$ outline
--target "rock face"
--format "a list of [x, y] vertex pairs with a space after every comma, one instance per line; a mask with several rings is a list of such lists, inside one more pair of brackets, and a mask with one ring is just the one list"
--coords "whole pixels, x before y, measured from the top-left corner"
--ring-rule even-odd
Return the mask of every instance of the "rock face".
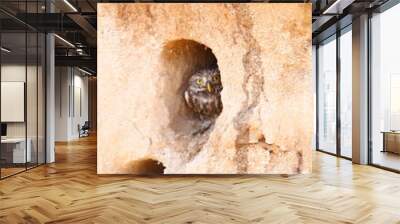
[[[98, 4], [98, 174], [236, 174], [249, 173], [254, 174], [277, 173], [284, 174], [307, 173], [311, 171], [311, 158], [314, 108], [312, 90], [311, 61], [311, 4], [131, 4]], [[192, 73], [217, 65], [221, 73], [223, 110], [206, 131], [199, 133], [204, 124], [185, 104], [183, 94]]]

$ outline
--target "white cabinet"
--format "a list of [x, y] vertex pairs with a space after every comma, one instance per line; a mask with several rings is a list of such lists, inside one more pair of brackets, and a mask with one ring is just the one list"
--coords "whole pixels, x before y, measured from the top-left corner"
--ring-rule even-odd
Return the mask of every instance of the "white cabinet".
[[[11, 147], [12, 151], [12, 163], [20, 163], [31, 162], [32, 160], [32, 155], [31, 150], [32, 146], [32, 142], [30, 138], [27, 139], [26, 143], [25, 142], [25, 138], [6, 138], [8, 139], [3, 139], [1, 140], [1, 144], [6, 146], [7, 148]], [[25, 149], [25, 145], [27, 142], [26, 152]]]

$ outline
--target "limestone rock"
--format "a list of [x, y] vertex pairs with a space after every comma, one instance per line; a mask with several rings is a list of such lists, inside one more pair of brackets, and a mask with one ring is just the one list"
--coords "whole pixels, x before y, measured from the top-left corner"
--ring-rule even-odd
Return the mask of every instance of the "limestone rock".
[[[311, 63], [311, 4], [133, 4], [105, 4], [98, 4], [98, 174], [152, 174], [156, 173], [179, 174], [283, 173], [288, 174], [311, 172], [311, 145], [313, 129], [313, 106]], [[223, 109], [209, 129], [202, 133], [196, 133], [202, 126], [202, 122], [185, 104], [183, 93], [190, 75], [199, 70], [216, 64], [220, 70], [223, 89], [221, 93]]]

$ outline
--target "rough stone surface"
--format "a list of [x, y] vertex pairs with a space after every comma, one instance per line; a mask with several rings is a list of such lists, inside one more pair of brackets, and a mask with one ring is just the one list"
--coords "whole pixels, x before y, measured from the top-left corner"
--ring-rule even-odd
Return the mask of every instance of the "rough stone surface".
[[[276, 173], [289, 174], [310, 172], [313, 124], [313, 105], [311, 63], [311, 4], [130, 4], [98, 4], [98, 174], [152, 173], [181, 174], [223, 174], [250, 173], [255, 174]], [[210, 66], [216, 57], [221, 74], [223, 111], [208, 130], [201, 134], [193, 134], [202, 124], [184, 103], [183, 93], [188, 77], [197, 70]]]

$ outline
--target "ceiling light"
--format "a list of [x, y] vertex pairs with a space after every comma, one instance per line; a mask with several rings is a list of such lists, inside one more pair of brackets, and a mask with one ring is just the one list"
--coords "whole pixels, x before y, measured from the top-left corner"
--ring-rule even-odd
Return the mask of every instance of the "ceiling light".
[[68, 5], [74, 12], [78, 12], [78, 11], [68, 0], [64, 0], [64, 3]]
[[58, 38], [58, 39], [62, 41], [73, 48], [75, 48], [75, 45], [65, 39], [60, 36], [56, 34], [53, 35]]
[[337, 0], [331, 4], [327, 9], [326, 8], [322, 14], [326, 15], [327, 14], [342, 14], [344, 9], [346, 8], [356, 0]]
[[7, 53], [10, 53], [12, 51], [4, 47], [1, 47], [1, 49], [0, 47], [1, 51], [3, 51]]
[[92, 76], [93, 74], [85, 70], [78, 67], [78, 71], [79, 70], [84, 73], [88, 75]]

